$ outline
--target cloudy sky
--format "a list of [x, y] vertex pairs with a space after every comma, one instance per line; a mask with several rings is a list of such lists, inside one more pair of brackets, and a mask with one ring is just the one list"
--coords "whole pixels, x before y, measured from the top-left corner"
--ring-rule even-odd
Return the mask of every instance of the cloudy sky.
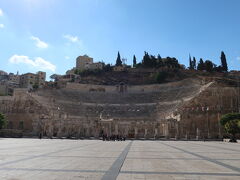
[[117, 56], [117, 51], [120, 51], [121, 56], [128, 59], [127, 63], [131, 65], [133, 53], [137, 56], [137, 61], [141, 61], [144, 51], [148, 51], [151, 54], [159, 54], [163, 57], [169, 56], [178, 58], [181, 63], [188, 66], [188, 59], [189, 53], [197, 58], [209, 59], [218, 65], [220, 61], [220, 53], [223, 49], [227, 57], [230, 69], [240, 69], [240, 0], [234, 0], [119, 0], [76, 0], [72, 1], [68, 0], [0, 0], [0, 69], [10, 72], [18, 73], [35, 72], [41, 70], [46, 71], [48, 76], [54, 73], [62, 74], [75, 65], [75, 60], [78, 55], [88, 54], [96, 61], [103, 61], [114, 64]]

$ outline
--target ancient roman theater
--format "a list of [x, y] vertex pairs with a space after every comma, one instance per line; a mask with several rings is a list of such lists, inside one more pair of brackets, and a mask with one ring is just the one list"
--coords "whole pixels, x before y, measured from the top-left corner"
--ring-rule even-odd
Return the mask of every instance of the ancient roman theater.
[[227, 112], [233, 112], [237, 111], [238, 105], [237, 99], [238, 89], [235, 84], [230, 82], [212, 78], [191, 78], [180, 81], [162, 84], [142, 85], [137, 85], [133, 86], [122, 83], [114, 86], [86, 84], [72, 83], [68, 82], [64, 87], [46, 87], [33, 92], [29, 92], [25, 89], [16, 89], [13, 96], [5, 96], [0, 97], [0, 111], [6, 115], [8, 122], [8, 129], [20, 129], [27, 136], [36, 136], [40, 133], [45, 136], [49, 137], [90, 138], [99, 138], [104, 134], [108, 136], [117, 135], [135, 139], [154, 139], [165, 138], [190, 139], [219, 138], [223, 136], [223, 131], [219, 123], [220, 116]]

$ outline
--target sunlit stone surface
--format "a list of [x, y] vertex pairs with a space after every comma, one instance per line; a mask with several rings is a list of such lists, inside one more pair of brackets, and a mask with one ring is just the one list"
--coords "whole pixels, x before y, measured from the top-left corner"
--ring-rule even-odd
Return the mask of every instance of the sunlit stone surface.
[[84, 140], [36, 139], [0, 139], [0, 180], [19, 180], [46, 179], [50, 180], [83, 179], [116, 179], [120, 180], [139, 179], [210, 179], [240, 179], [240, 143], [214, 142], [173, 141], [129, 141], [109, 142], [97, 140]]

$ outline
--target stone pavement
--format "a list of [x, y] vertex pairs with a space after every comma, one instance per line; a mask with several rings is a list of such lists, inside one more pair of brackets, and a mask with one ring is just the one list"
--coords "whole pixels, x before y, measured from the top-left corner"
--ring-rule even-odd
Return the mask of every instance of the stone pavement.
[[172, 179], [178, 180], [185, 179], [194, 179], [198, 180], [203, 179], [209, 180], [216, 179], [240, 179], [240, 144], [229, 143], [225, 142], [209, 142], [177, 141], [136, 141], [114, 142], [105, 142], [97, 140], [60, 140], [56, 139], [52, 140], [48, 139], [0, 139], [0, 180], [59, 180], [96, 179], [111, 180], [152, 179], [157, 180], [161, 179], [165, 180]]

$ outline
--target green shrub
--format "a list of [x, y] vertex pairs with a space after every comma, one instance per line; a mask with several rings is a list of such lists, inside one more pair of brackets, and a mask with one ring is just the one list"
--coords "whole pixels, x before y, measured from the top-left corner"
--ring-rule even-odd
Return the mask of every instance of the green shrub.
[[228, 113], [230, 114], [226, 114], [222, 116], [220, 122], [221, 124], [224, 128], [227, 133], [232, 135], [231, 141], [234, 142], [236, 142], [236, 134], [240, 133], [240, 114], [238, 113]]
[[163, 71], [164, 72], [158, 72], [155, 77], [155, 81], [158, 83], [162, 83], [165, 82], [166, 79], [168, 75], [168, 73]]
[[7, 124], [7, 122], [3, 114], [0, 113], [0, 129], [4, 128]]

